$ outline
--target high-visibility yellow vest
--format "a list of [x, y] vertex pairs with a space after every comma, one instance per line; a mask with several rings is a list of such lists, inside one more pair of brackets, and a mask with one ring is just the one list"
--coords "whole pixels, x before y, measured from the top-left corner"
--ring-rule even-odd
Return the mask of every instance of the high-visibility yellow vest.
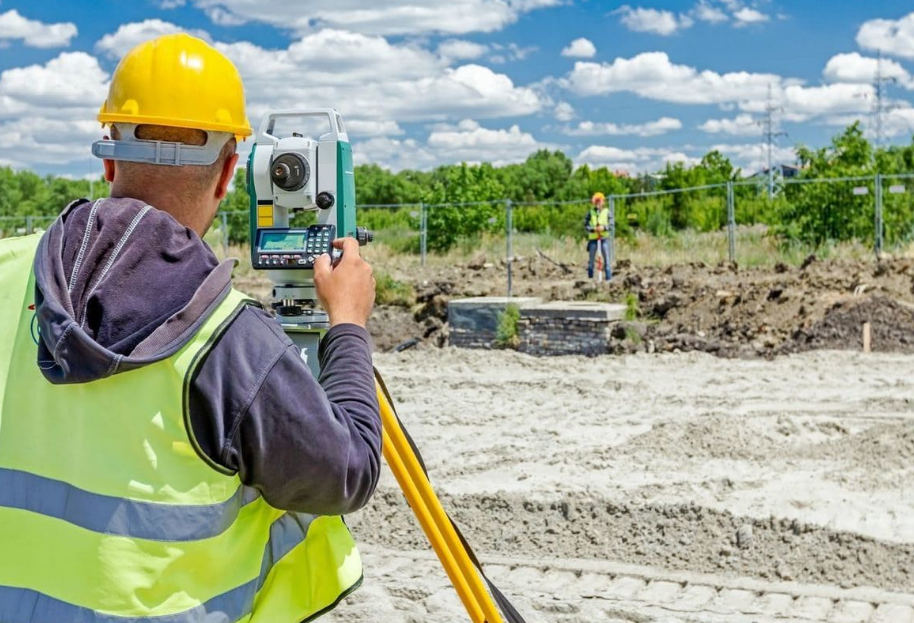
[[216, 338], [248, 301], [234, 289], [183, 348], [167, 359], [86, 384], [51, 385], [36, 366], [36, 330], [33, 321], [34, 279], [31, 268], [38, 240], [36, 235], [0, 241], [0, 426], [0, 623], [113, 623], [172, 623], [209, 622], [289, 623], [308, 620], [330, 609], [359, 585], [363, 572], [355, 544], [341, 517], [288, 513], [271, 507], [257, 492], [242, 485], [238, 475], [207, 461], [197, 447], [185, 410], [192, 371]]
[[598, 210], [593, 207], [590, 211], [590, 226], [595, 229], [598, 226], [604, 227], [602, 232], [593, 231], [589, 232], [588, 240], [595, 240], [603, 238], [608, 238], [609, 234], [609, 209]]

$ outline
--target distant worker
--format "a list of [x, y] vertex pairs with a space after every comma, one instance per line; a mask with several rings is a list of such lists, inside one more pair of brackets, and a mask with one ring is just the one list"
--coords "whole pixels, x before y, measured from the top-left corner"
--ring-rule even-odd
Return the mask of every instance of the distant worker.
[[93, 145], [111, 185], [110, 198], [70, 203], [45, 234], [0, 240], [0, 537], [0, 619], [4, 623], [88, 621], [297, 623], [323, 614], [359, 585], [363, 572], [354, 542], [340, 515], [365, 506], [379, 481], [381, 427], [366, 323], [374, 302], [374, 280], [354, 238], [336, 242], [344, 254], [336, 265], [327, 254], [315, 261], [314, 282], [331, 326], [321, 342], [319, 383], [278, 323], [255, 302], [232, 288], [233, 259], [220, 263], [202, 240], [231, 184], [237, 160], [236, 141], [251, 135], [240, 74], [230, 60], [203, 41], [180, 33], [142, 43], [127, 53], [116, 69], [98, 118], [111, 134]]
[[591, 198], [592, 206], [585, 217], [585, 229], [588, 234], [588, 242], [587, 246], [589, 257], [587, 272], [590, 279], [594, 278], [595, 259], [598, 251], [602, 260], [604, 274], [606, 282], [611, 279], [611, 266], [609, 256], [609, 238], [611, 234], [612, 227], [610, 211], [605, 204], [605, 195], [601, 192], [597, 192]]

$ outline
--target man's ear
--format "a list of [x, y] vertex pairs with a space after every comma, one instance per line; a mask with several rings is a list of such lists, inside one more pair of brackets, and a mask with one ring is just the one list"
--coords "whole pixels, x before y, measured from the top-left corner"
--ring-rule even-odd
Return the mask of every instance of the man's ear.
[[227, 159], [223, 166], [216, 189], [215, 197], [220, 201], [227, 195], [229, 187], [233, 179], [236, 165], [240, 155], [236, 153]]
[[114, 181], [116, 164], [114, 160], [103, 159], [104, 171], [104, 177], [107, 182], [111, 183]]
[[[103, 159], [104, 173], [104, 177], [107, 182], [112, 183], [114, 179], [115, 171], [115, 161], [106, 159]], [[110, 136], [106, 135], [102, 138], [105, 140], [110, 140]]]

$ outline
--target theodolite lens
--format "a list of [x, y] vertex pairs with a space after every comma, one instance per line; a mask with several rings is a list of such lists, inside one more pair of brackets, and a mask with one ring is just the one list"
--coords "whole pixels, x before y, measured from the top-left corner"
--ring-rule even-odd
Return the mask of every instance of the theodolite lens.
[[271, 178], [273, 183], [283, 190], [291, 192], [299, 190], [308, 182], [310, 175], [310, 168], [308, 163], [301, 155], [294, 153], [285, 153], [278, 156], [273, 162], [271, 170]]

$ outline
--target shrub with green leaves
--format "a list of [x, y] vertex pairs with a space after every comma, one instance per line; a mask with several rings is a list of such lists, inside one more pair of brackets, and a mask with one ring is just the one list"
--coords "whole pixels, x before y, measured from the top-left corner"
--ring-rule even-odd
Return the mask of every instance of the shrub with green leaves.
[[625, 309], [623, 315], [623, 319], [626, 321], [634, 321], [641, 317], [641, 312], [638, 295], [630, 292], [625, 295], [623, 305], [624, 303]]
[[394, 305], [409, 308], [415, 303], [415, 294], [411, 285], [394, 279], [391, 275], [385, 272], [375, 272], [376, 290], [376, 303], [380, 305]]
[[519, 344], [518, 323], [520, 319], [520, 309], [516, 304], [508, 303], [503, 311], [498, 314], [496, 333], [496, 345], [506, 348], [516, 348]]

